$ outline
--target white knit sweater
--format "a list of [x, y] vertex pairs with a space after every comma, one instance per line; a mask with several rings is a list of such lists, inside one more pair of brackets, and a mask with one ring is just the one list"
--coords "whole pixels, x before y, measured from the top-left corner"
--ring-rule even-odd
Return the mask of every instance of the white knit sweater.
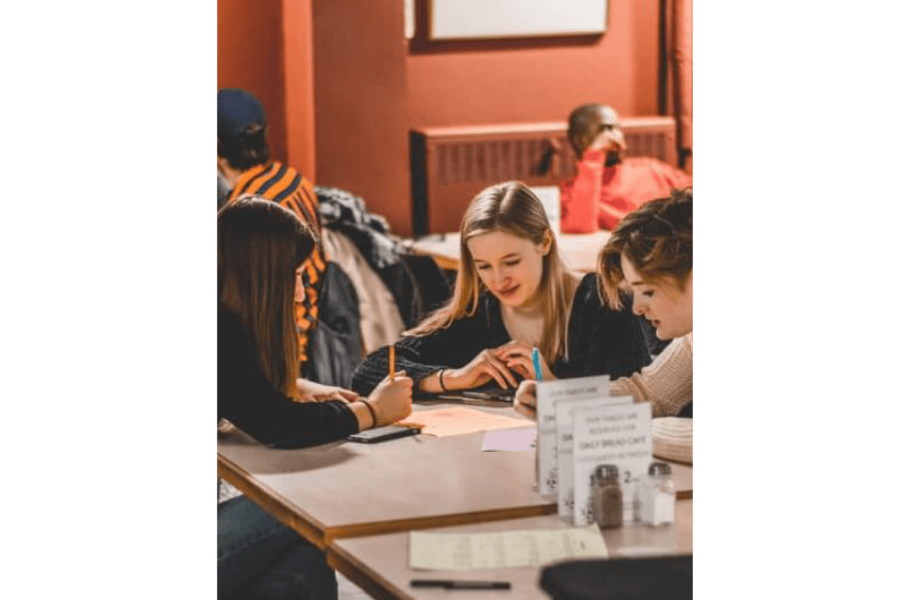
[[693, 336], [692, 332], [685, 336], [674, 339], [652, 363], [633, 375], [617, 379], [610, 383], [609, 392], [611, 396], [632, 395], [635, 401], [651, 401], [654, 417], [675, 416], [692, 398]]

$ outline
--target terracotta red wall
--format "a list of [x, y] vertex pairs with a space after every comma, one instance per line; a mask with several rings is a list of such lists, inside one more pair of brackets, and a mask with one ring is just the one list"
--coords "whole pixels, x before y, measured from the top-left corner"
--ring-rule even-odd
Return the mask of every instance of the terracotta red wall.
[[311, 0], [218, 0], [218, 87], [237, 87], [246, 89], [258, 97], [265, 107], [269, 124], [268, 138], [274, 158], [287, 162], [315, 182], [316, 177], [313, 81], [312, 16]]
[[402, 1], [313, 0], [315, 110], [317, 183], [341, 187], [365, 199], [371, 211], [386, 216], [396, 234], [408, 235], [412, 232], [408, 137], [408, 109], [406, 78], [406, 48], [404, 39]]
[[660, 0], [609, 0], [607, 33], [601, 36], [521, 42], [461, 42], [425, 45], [424, 51], [410, 54], [407, 59], [407, 76], [411, 127], [521, 122], [566, 119], [570, 110], [579, 104], [598, 101], [611, 104], [624, 116], [658, 115], [659, 23]]
[[312, 7], [312, 0], [283, 0], [284, 24], [285, 96], [287, 161], [315, 183], [317, 179], [316, 171], [315, 142], [314, 77]]
[[256, 94], [266, 106], [270, 123], [270, 141], [276, 159], [281, 157], [320, 184], [342, 187], [364, 198], [372, 211], [386, 216], [397, 234], [406, 235], [412, 231], [408, 131], [413, 127], [551, 120], [564, 120], [574, 105], [598, 100], [614, 105], [623, 116], [658, 114], [660, 0], [609, 0], [608, 32], [602, 36], [493, 42], [424, 43], [422, 11], [428, 2], [419, 0], [419, 34], [409, 49], [403, 35], [403, 0], [219, 0], [218, 29], [218, 87], [242, 87]]
[[285, 91], [284, 68], [284, 42], [282, 18], [282, 0], [218, 0], [218, 63], [218, 88], [237, 87], [250, 91], [264, 104], [269, 124], [268, 138], [275, 158], [286, 157]]

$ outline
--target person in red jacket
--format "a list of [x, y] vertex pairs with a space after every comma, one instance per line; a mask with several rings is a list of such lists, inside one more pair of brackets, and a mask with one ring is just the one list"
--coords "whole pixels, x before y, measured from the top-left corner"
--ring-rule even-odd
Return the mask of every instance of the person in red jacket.
[[672, 189], [684, 188], [692, 186], [691, 176], [660, 161], [649, 157], [624, 158], [623, 154], [627, 148], [617, 113], [609, 106], [601, 104], [587, 104], [574, 109], [569, 117], [568, 138], [578, 158], [576, 177], [560, 184], [561, 228], [562, 233], [590, 233], [600, 230], [612, 230], [624, 216], [648, 201], [669, 195]]

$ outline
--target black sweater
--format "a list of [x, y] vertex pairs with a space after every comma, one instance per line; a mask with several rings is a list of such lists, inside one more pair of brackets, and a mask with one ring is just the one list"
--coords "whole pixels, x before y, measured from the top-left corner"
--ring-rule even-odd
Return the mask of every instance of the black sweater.
[[[651, 362], [651, 358], [639, 320], [629, 310], [615, 311], [602, 304], [598, 296], [596, 274], [588, 274], [581, 281], [575, 293], [568, 325], [566, 355], [550, 367], [558, 378], [609, 374], [613, 379], [633, 374]], [[484, 349], [498, 347], [511, 340], [502, 320], [500, 302], [490, 292], [481, 295], [479, 308], [473, 316], [455, 321], [451, 326], [421, 337], [403, 337], [396, 343], [396, 370], [403, 370], [416, 381], [442, 368], [459, 368], [465, 365]], [[384, 347], [369, 355], [353, 374], [352, 389], [362, 394], [368, 394], [386, 376], [388, 369], [388, 348]]]
[[258, 354], [249, 334], [238, 317], [220, 304], [218, 310], [218, 417], [226, 419], [261, 443], [277, 448], [293, 448], [317, 445], [343, 438], [358, 431], [358, 422], [352, 411], [342, 401], [312, 402], [296, 402], [275, 388], [267, 379], [259, 364]]

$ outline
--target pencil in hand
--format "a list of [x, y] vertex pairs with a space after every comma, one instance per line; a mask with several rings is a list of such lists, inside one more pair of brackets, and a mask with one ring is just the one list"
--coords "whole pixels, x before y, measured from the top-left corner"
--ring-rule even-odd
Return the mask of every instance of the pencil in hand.
[[391, 358], [390, 357], [391, 365], [391, 371], [390, 373], [391, 377], [391, 381], [394, 381], [394, 375], [397, 371], [396, 372], [397, 364], [397, 350], [392, 343], [390, 352]]
[[394, 381], [395, 373], [395, 348], [393, 344], [389, 348], [389, 376], [391, 381]]

